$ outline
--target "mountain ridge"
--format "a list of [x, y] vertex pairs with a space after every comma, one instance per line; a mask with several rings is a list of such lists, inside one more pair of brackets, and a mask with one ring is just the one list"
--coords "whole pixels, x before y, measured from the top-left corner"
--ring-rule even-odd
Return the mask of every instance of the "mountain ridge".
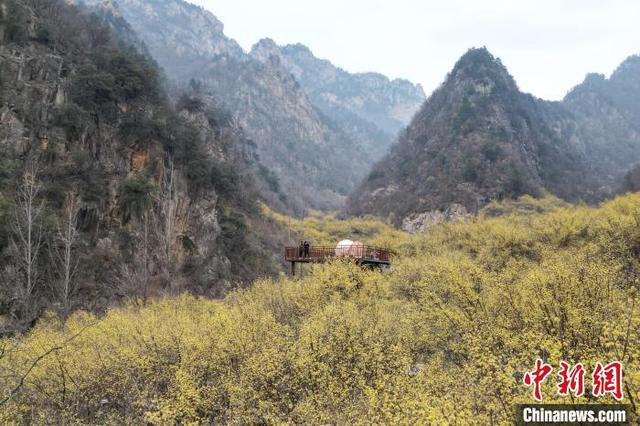
[[[259, 60], [243, 50], [235, 41], [225, 35], [222, 23], [210, 12], [180, 0], [163, 0], [159, 2], [144, 0], [115, 0], [123, 15], [145, 43], [154, 58], [167, 73], [170, 83], [181, 90], [197, 88], [212, 105], [232, 112], [234, 119], [254, 142], [261, 162], [266, 168], [271, 181], [278, 180], [276, 185], [262, 185], [263, 188], [278, 188], [278, 191], [265, 190], [262, 194], [269, 205], [280, 210], [300, 214], [311, 208], [329, 210], [340, 208], [346, 196], [392, 142], [393, 137], [355, 114], [334, 115], [333, 111], [321, 108], [310, 99], [310, 95], [280, 62], [269, 60]], [[203, 36], [208, 42], [199, 45]]]
[[[406, 126], [417, 109], [426, 98], [422, 86], [401, 78], [391, 79], [377, 72], [351, 73], [335, 65], [330, 60], [317, 58], [309, 47], [299, 43], [279, 46], [271, 39], [265, 38], [254, 44], [249, 54], [263, 62], [270, 56], [277, 56], [306, 90], [314, 103], [326, 113], [330, 112], [332, 107], [338, 106], [377, 126], [386, 133], [394, 137], [402, 127]], [[366, 111], [367, 103], [371, 109], [378, 111]], [[374, 93], [379, 97], [374, 99]]]
[[498, 58], [493, 57], [486, 48], [474, 48], [465, 53], [456, 63], [444, 82], [428, 99], [387, 156], [375, 166], [369, 176], [348, 198], [346, 212], [352, 215], [375, 214], [390, 218], [397, 224], [410, 215], [445, 210], [456, 204], [463, 205], [468, 212], [475, 212], [487, 202], [528, 194], [538, 197], [550, 193], [571, 201], [595, 201], [607, 194], [606, 184], [613, 185], [614, 179], [603, 182], [593, 173], [597, 168], [588, 148], [589, 140], [578, 132], [580, 124], [573, 111], [562, 103], [546, 101], [520, 91], [515, 81]]

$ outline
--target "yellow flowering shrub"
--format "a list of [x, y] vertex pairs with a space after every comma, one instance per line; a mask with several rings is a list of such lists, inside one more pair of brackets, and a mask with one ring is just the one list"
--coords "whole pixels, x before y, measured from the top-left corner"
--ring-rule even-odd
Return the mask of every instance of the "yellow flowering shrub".
[[[367, 271], [343, 260], [309, 267], [303, 277], [262, 280], [219, 301], [184, 295], [115, 308], [100, 318], [80, 311], [63, 324], [47, 315], [26, 335], [3, 339], [0, 363], [0, 424], [297, 424], [512, 424], [514, 404], [532, 402], [532, 390], [523, 385], [522, 377], [540, 357], [554, 367], [553, 376], [542, 385], [544, 402], [592, 402], [589, 375], [596, 362], [622, 361], [624, 368], [624, 403], [640, 401], [640, 319], [638, 293], [640, 282], [640, 195], [626, 195], [596, 208], [566, 206], [553, 200], [535, 204], [531, 199], [510, 206], [491, 205], [491, 213], [465, 222], [435, 226], [425, 235], [409, 235], [370, 218], [349, 220], [314, 213], [302, 223], [265, 210], [273, 219], [322, 244], [331, 244], [340, 238], [356, 236], [365, 243], [389, 246], [396, 251], [391, 272]], [[583, 398], [558, 397], [555, 387], [559, 361], [585, 364], [587, 393]], [[632, 405], [636, 421], [640, 409]], [[596, 401], [614, 402], [610, 396]]]

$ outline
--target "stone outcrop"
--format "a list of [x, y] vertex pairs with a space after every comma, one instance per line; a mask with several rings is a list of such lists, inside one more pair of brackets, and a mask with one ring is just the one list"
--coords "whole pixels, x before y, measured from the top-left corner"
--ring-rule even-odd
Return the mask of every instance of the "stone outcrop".
[[423, 233], [428, 231], [431, 227], [444, 222], [457, 222], [468, 218], [472, 216], [463, 205], [453, 203], [444, 210], [443, 211], [437, 210], [414, 214], [407, 217], [402, 220], [402, 229], [410, 233]]

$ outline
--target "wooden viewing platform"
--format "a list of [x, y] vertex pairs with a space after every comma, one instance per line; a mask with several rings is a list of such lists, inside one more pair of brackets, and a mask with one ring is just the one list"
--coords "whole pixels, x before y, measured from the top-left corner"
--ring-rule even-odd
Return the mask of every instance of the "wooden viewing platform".
[[355, 261], [357, 264], [374, 267], [381, 267], [390, 265], [391, 253], [390, 249], [385, 249], [378, 247], [363, 245], [353, 245], [349, 246], [335, 246], [331, 247], [325, 246], [310, 246], [307, 253], [301, 246], [293, 247], [285, 247], [285, 260], [291, 263], [291, 274], [295, 276], [295, 267], [296, 263], [323, 263], [332, 259], [343, 258]]

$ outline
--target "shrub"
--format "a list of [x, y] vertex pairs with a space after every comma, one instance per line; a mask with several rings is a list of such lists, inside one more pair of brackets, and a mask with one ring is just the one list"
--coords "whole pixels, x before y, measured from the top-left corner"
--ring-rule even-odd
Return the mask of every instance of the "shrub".
[[27, 39], [28, 37], [26, 21], [27, 23], [27, 15], [22, 5], [17, 0], [10, 0], [6, 2], [6, 13], [0, 16], [0, 21], [5, 27], [5, 32], [4, 36], [6, 41], [10, 43], [23, 44]]
[[494, 142], [489, 142], [482, 146], [481, 151], [483, 155], [487, 160], [491, 162], [495, 162], [499, 159], [502, 154], [502, 150], [498, 144]]
[[148, 177], [143, 174], [137, 174], [124, 181], [120, 189], [119, 196], [119, 208], [123, 222], [126, 223], [132, 218], [142, 218], [143, 214], [151, 208], [152, 200], [151, 195], [155, 188], [154, 184], [150, 181]]
[[81, 139], [82, 134], [90, 121], [90, 118], [86, 111], [74, 103], [67, 103], [61, 108], [57, 110], [53, 122], [53, 124], [63, 129], [66, 133], [69, 140], [75, 142]]
[[[142, 307], [134, 304], [110, 310], [102, 319], [78, 312], [63, 325], [48, 317], [26, 335], [2, 341], [9, 348], [0, 359], [0, 387], [11, 390], [36, 359], [52, 348], [60, 348], [38, 360], [15, 396], [0, 410], [0, 422], [150, 423], [159, 424], [204, 423], [351, 423], [402, 424], [408, 423], [505, 424], [512, 422], [514, 405], [531, 401], [530, 390], [522, 385], [521, 376], [540, 356], [556, 367], [560, 360], [583, 363], [589, 372], [597, 361], [619, 360], [625, 364], [625, 391], [630, 397], [639, 386], [640, 332], [637, 280], [640, 269], [634, 249], [640, 240], [640, 195], [628, 195], [596, 208], [559, 208], [549, 212], [491, 218], [434, 226], [429, 234], [410, 236], [371, 219], [342, 221], [315, 213], [303, 222], [291, 220], [294, 230], [304, 230], [320, 243], [355, 233], [365, 242], [373, 244], [389, 238], [397, 252], [392, 273], [367, 271], [347, 261], [311, 266], [302, 277], [260, 281], [249, 289], [236, 291], [220, 302], [188, 296], [158, 299]], [[562, 403], [552, 379], [542, 385], [545, 403]], [[241, 219], [230, 212], [223, 221], [228, 229], [243, 227]], [[276, 221], [288, 222], [287, 218], [265, 210]], [[638, 412], [632, 408], [632, 422], [637, 422]]]
[[35, 41], [42, 44], [47, 46], [51, 45], [53, 41], [53, 37], [49, 28], [43, 25], [39, 25], [36, 30]]
[[267, 187], [271, 192], [278, 193], [280, 192], [280, 185], [279, 180], [276, 174], [260, 163], [258, 166], [258, 172], [260, 177], [267, 185]]

